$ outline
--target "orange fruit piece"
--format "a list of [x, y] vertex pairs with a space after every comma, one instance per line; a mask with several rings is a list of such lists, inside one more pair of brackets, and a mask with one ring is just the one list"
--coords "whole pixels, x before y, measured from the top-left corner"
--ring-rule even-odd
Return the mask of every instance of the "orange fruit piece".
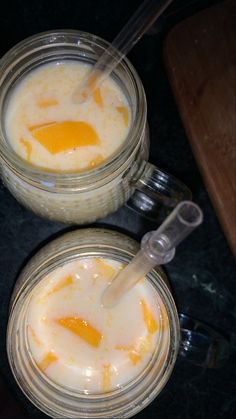
[[149, 333], [154, 333], [157, 329], [158, 327], [157, 322], [154, 317], [148, 306], [144, 300], [145, 299], [141, 299], [140, 302], [140, 304], [142, 308], [143, 318], [146, 325], [147, 329]]
[[40, 370], [45, 371], [50, 365], [58, 360], [58, 357], [52, 352], [48, 352], [38, 365], [38, 368], [39, 366]]
[[48, 295], [50, 295], [72, 284], [73, 284], [73, 279], [71, 275], [70, 275], [65, 278], [64, 278], [57, 283], [47, 294]]
[[21, 144], [25, 147], [26, 151], [26, 156], [28, 161], [30, 161], [31, 156], [32, 152], [32, 146], [29, 141], [25, 140], [24, 138], [20, 138], [20, 140]]
[[37, 106], [40, 108], [47, 108], [49, 107], [58, 105], [58, 101], [55, 99], [42, 99], [37, 101]]
[[140, 362], [141, 358], [142, 358], [141, 355], [134, 350], [132, 352], [131, 350], [128, 354], [128, 356], [132, 363], [135, 365], [139, 362]]
[[99, 144], [99, 138], [96, 132], [93, 127], [89, 124], [85, 122], [81, 121], [64, 121], [62, 122], [47, 123], [41, 125], [30, 127], [29, 129], [32, 133], [33, 137], [45, 148], [52, 154], [56, 154], [61, 152], [66, 151], [79, 147], [95, 145]]
[[128, 351], [128, 356], [132, 363], [135, 365], [139, 362], [142, 358], [141, 354], [136, 350], [134, 346], [130, 345], [117, 345], [116, 344], [115, 349], [119, 350]]
[[106, 392], [110, 390], [111, 386], [111, 365], [109, 364], [104, 364], [103, 366], [102, 383], [102, 387], [104, 392]]
[[101, 108], [103, 105], [103, 99], [102, 97], [100, 88], [98, 88], [94, 90], [93, 95], [94, 100]]
[[99, 274], [105, 279], [111, 279], [116, 273], [117, 272], [115, 268], [114, 268], [108, 264], [102, 259], [98, 258], [96, 258], [96, 265], [99, 269]]
[[66, 318], [61, 318], [56, 320], [56, 323], [78, 336], [91, 346], [98, 347], [102, 338], [102, 336], [100, 332], [86, 321], [86, 320], [76, 317], [64, 317]]

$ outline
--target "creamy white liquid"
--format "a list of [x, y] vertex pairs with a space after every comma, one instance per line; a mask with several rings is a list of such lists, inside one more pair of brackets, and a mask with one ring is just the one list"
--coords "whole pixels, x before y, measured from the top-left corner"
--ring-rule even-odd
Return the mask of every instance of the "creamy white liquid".
[[[106, 161], [118, 150], [125, 140], [129, 130], [131, 117], [131, 112], [125, 96], [117, 84], [110, 78], [104, 81], [97, 91], [81, 104], [75, 103], [72, 98], [73, 93], [90, 69], [89, 65], [74, 61], [65, 61], [67, 62], [52, 63], [41, 66], [37, 69], [32, 71], [19, 82], [11, 93], [5, 115], [5, 127], [8, 140], [11, 146], [18, 155], [33, 165], [53, 171], [64, 172], [90, 170]], [[48, 124], [57, 124], [64, 121], [76, 122], [81, 121], [92, 127], [98, 139], [97, 144], [87, 144], [68, 148], [52, 154], [37, 138], [38, 127]], [[56, 142], [57, 138], [53, 135], [50, 142]]]
[[[169, 327], [166, 313], [157, 301], [157, 296], [152, 287], [147, 281], [142, 280], [114, 307], [106, 310], [101, 304], [101, 296], [105, 289], [122, 265], [116, 261], [97, 258], [89, 258], [71, 262], [53, 271], [35, 288], [28, 308], [27, 329], [30, 350], [36, 363], [43, 373], [58, 384], [87, 393], [98, 393], [107, 392], [121, 387], [137, 377], [148, 364], [159, 342], [160, 334], [160, 318], [164, 327], [164, 341], [168, 342], [169, 336]], [[77, 321], [80, 325], [78, 334], [67, 325]], [[88, 341], [85, 335], [88, 330], [89, 336]]]

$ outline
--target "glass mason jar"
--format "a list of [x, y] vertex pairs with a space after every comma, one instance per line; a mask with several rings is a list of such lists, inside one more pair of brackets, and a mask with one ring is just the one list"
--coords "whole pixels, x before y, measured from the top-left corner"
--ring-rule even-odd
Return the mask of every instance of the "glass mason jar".
[[[72, 390], [64, 385], [59, 385], [43, 373], [34, 361], [29, 344], [27, 333], [27, 313], [32, 293], [47, 274], [68, 263], [83, 258], [95, 257], [112, 259], [126, 264], [138, 250], [138, 243], [123, 234], [114, 231], [101, 229], [82, 229], [68, 233], [53, 241], [36, 254], [26, 266], [18, 279], [12, 296], [7, 335], [7, 347], [9, 363], [17, 383], [30, 401], [45, 413], [52, 417], [59, 418], [124, 418], [130, 417], [146, 407], [160, 392], [168, 380], [174, 366], [179, 347], [180, 333], [178, 316], [174, 302], [166, 282], [166, 278], [162, 269], [153, 270], [147, 275], [147, 279], [152, 289], [156, 303], [165, 311], [165, 317], [161, 314], [158, 320], [158, 331], [160, 330], [158, 341], [150, 360], [141, 373], [132, 380], [118, 389], [104, 393], [95, 394]], [[166, 331], [167, 317], [169, 326], [167, 333]]]
[[125, 235], [112, 230], [104, 229], [87, 228], [67, 233], [53, 241], [41, 249], [28, 263], [21, 273], [16, 283], [11, 300], [7, 334], [7, 352], [11, 369], [18, 385], [31, 402], [49, 416], [56, 418], [80, 418], [103, 419], [128, 418], [136, 414], [147, 406], [161, 391], [167, 382], [173, 369], [178, 354], [191, 363], [202, 367], [217, 368], [223, 365], [229, 356], [229, 345], [223, 336], [205, 324], [193, 319], [182, 313], [178, 315], [166, 276], [161, 268], [153, 269], [146, 278], [154, 296], [154, 304], [158, 304], [158, 338], [150, 360], [143, 370], [128, 382], [120, 387], [108, 392], [99, 393], [75, 390], [63, 385], [57, 383], [44, 374], [35, 361], [31, 350], [28, 333], [28, 315], [31, 299], [46, 276], [66, 264], [86, 258], [105, 258], [127, 264], [138, 251], [139, 247], [137, 242]]
[[[51, 173], [31, 165], [19, 157], [9, 145], [4, 124], [4, 117], [11, 92], [20, 80], [33, 70], [44, 64], [69, 60], [74, 60], [93, 65], [101, 54], [108, 48], [109, 43], [96, 36], [79, 31], [65, 30], [66, 31], [47, 32], [35, 35], [19, 43], [3, 56], [0, 62], [0, 111], [1, 115], [0, 132], [0, 171], [3, 182], [19, 202], [40, 216], [57, 221], [81, 224], [95, 221], [115, 211], [129, 200], [129, 206], [149, 217], [155, 217], [164, 211], [162, 218], [166, 215], [165, 210], [173, 208], [181, 200], [190, 198], [191, 194], [188, 188], [178, 180], [147, 162], [149, 153], [149, 139], [146, 115], [147, 111], [145, 93], [141, 82], [134, 68], [128, 60], [124, 59], [110, 75], [125, 94], [131, 110], [131, 124], [129, 132], [123, 144], [104, 164], [84, 173]], [[114, 57], [119, 57], [119, 51], [113, 50]]]

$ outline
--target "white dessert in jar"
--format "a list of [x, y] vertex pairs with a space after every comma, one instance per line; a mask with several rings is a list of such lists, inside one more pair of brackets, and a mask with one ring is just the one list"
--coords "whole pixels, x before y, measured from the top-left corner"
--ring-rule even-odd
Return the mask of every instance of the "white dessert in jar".
[[114, 307], [107, 309], [101, 306], [101, 295], [114, 277], [138, 250], [138, 244], [129, 237], [115, 231], [91, 228], [81, 229], [68, 233], [46, 245], [30, 260], [21, 273], [14, 288], [11, 302], [7, 334], [7, 350], [10, 367], [19, 386], [32, 403], [50, 417], [66, 418], [99, 418], [130, 417], [146, 407], [160, 392], [167, 382], [174, 366], [178, 351], [180, 338], [178, 316], [174, 302], [167, 285], [165, 275], [161, 268], [154, 270], [143, 279]]
[[157, 296], [148, 281], [142, 280], [132, 291], [127, 293], [115, 307], [106, 310], [101, 304], [101, 296], [108, 284], [122, 267], [122, 263], [109, 259], [93, 257], [70, 262], [48, 274], [34, 289], [27, 312], [27, 332], [30, 350], [33, 358], [41, 372], [58, 384], [80, 392], [97, 394], [112, 391], [126, 385], [137, 378], [147, 366], [158, 346], [161, 334], [162, 350], [164, 355], [163, 362], [169, 345], [169, 328], [167, 314], [162, 305], [157, 303]]
[[117, 151], [125, 140], [129, 131], [130, 119], [130, 109], [125, 96], [117, 84], [110, 78], [106, 79], [101, 86], [95, 89], [89, 98], [81, 103], [76, 103], [73, 99], [73, 94], [77, 86], [81, 84], [91, 67], [80, 62], [66, 60], [56, 63], [44, 64], [24, 77], [13, 90], [9, 98], [5, 116], [5, 127], [9, 143], [17, 154], [34, 166], [51, 171], [61, 173], [88, 171], [103, 163]]
[[[40, 216], [56, 221], [81, 224], [92, 222], [115, 211], [125, 203], [134, 192], [137, 173], [142, 173], [143, 162], [148, 156], [148, 144], [145, 127], [140, 130], [140, 134], [135, 137], [135, 131], [140, 129], [138, 120], [145, 120], [146, 112], [136, 115], [136, 91], [125, 79], [118, 85], [111, 77], [103, 83], [101, 87], [95, 90], [91, 98], [83, 106], [74, 104], [71, 96], [90, 66], [79, 61], [59, 60], [55, 63], [44, 64], [29, 72], [14, 84], [7, 96], [3, 119], [8, 151], [14, 156], [14, 151], [18, 157], [17, 166], [13, 163], [2, 164], [1, 171], [3, 182], [19, 202]], [[82, 140], [68, 140], [68, 134], [71, 130], [75, 134], [82, 131]], [[58, 140], [59, 148], [54, 148], [55, 141], [50, 143], [50, 135]], [[134, 145], [130, 148], [131, 136]], [[86, 131], [89, 138], [86, 145]], [[133, 126], [134, 120], [137, 127]]]
[[[102, 137], [100, 127], [92, 125], [91, 119], [82, 120], [82, 115], [74, 114], [73, 92], [78, 88], [82, 76], [104, 51], [109, 47], [109, 43], [91, 34], [67, 30], [65, 31], [51, 31], [28, 38], [15, 46], [3, 57], [0, 72], [0, 101], [1, 123], [0, 154], [0, 170], [3, 183], [20, 203], [40, 216], [56, 221], [79, 224], [90, 223], [115, 211], [123, 205], [133, 194], [140, 178], [145, 174], [149, 151], [149, 143], [146, 122], [146, 101], [143, 87], [137, 74], [129, 61], [125, 58], [95, 92], [85, 106], [94, 108], [101, 121], [105, 106], [108, 115], [107, 122], [110, 127], [107, 133], [107, 138]], [[39, 94], [40, 89], [47, 81], [43, 78], [35, 88], [36, 98], [31, 97], [30, 89], [26, 87], [27, 83], [35, 85], [32, 79], [39, 77], [41, 72], [49, 72], [54, 68], [59, 72], [57, 77], [52, 77], [47, 90]], [[82, 144], [86, 133], [94, 134], [89, 136], [90, 144], [84, 145], [73, 140], [64, 141], [69, 130], [74, 134], [83, 131]], [[114, 107], [109, 101], [109, 92], [104, 96], [103, 87], [108, 86], [115, 94]], [[56, 149], [49, 146], [48, 139], [51, 135], [59, 140], [60, 146]], [[72, 75], [65, 83], [70, 92], [63, 88], [67, 63]], [[56, 83], [60, 85], [62, 98], [60, 107], [54, 87]], [[23, 113], [24, 102], [27, 97], [27, 90], [29, 100], [28, 115]], [[66, 109], [65, 103], [71, 103], [65, 116], [56, 111]], [[83, 117], [88, 118], [92, 117], [86, 111]], [[114, 51], [114, 58], [119, 58], [119, 53]], [[18, 103], [20, 108], [14, 110], [14, 104]], [[69, 148], [61, 147], [64, 142]], [[13, 119], [18, 118], [17, 125]]]

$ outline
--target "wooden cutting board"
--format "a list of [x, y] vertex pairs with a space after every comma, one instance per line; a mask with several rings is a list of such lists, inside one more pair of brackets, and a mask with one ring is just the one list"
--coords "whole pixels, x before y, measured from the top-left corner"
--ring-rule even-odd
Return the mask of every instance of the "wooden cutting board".
[[183, 122], [185, 129], [217, 215], [233, 252], [236, 257], [236, 0], [231, 0], [213, 6], [185, 20], [172, 29], [167, 37], [164, 49], [164, 57], [169, 78]]

